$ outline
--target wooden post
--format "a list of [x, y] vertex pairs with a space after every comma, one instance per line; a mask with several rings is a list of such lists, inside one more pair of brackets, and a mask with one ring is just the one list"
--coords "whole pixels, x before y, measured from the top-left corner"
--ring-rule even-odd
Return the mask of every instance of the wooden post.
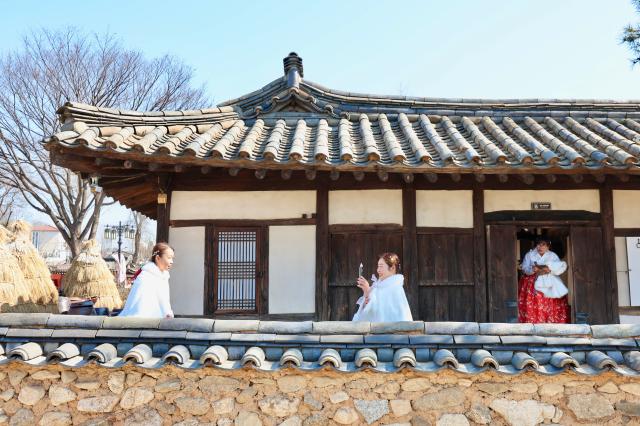
[[403, 273], [405, 277], [405, 288], [407, 292], [407, 296], [413, 317], [416, 320], [422, 317], [419, 308], [418, 264], [417, 249], [416, 202], [416, 191], [412, 184], [404, 184], [402, 191], [403, 219], [403, 246], [402, 263], [404, 264]]
[[215, 238], [215, 230], [213, 225], [205, 225], [205, 246], [203, 247], [205, 264], [204, 271], [204, 289], [203, 312], [205, 316], [209, 316], [213, 315], [217, 303], [214, 285], [215, 284], [214, 277], [214, 262], [217, 252], [217, 248]]
[[171, 176], [166, 174], [162, 174], [158, 176], [158, 193], [165, 193], [167, 196], [166, 203], [162, 204], [157, 204], [157, 225], [156, 242], [169, 242], [169, 227], [170, 215], [171, 193], [171, 184], [170, 186]]
[[329, 316], [328, 307], [328, 288], [329, 262], [330, 252], [329, 248], [328, 193], [328, 183], [324, 175], [319, 181], [319, 185], [316, 194], [316, 287], [315, 300], [316, 320], [328, 320]]
[[475, 321], [480, 322], [484, 322], [488, 320], [487, 303], [486, 253], [486, 234], [484, 220], [484, 195], [481, 186], [475, 186], [473, 190], [473, 244], [474, 262], [475, 310]]
[[611, 186], [607, 184], [600, 188], [599, 194], [600, 196], [600, 205], [602, 226], [603, 248], [604, 255], [602, 260], [604, 263], [605, 278], [607, 289], [608, 303], [608, 323], [619, 323], [618, 285], [617, 280], [615, 250], [614, 220], [613, 213], [613, 196]]

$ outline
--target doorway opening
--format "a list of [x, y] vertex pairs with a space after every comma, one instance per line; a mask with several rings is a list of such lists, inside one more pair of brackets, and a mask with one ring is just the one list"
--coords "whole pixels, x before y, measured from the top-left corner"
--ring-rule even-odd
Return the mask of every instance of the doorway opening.
[[[566, 262], [568, 266], [566, 270], [560, 277], [569, 290], [568, 299], [571, 314], [570, 323], [585, 322], [587, 318], [576, 318], [573, 307], [574, 305], [573, 301], [574, 289], [572, 273], [572, 263], [570, 245], [570, 227], [554, 226], [545, 227], [535, 226], [523, 226], [518, 229], [517, 236], [516, 254], [518, 261], [518, 265], [521, 265], [526, 254], [531, 250], [535, 248], [535, 242], [538, 237], [543, 236], [547, 238], [551, 241], [551, 245], [550, 250], [557, 254], [560, 259]], [[518, 266], [518, 283], [520, 279], [524, 272]], [[517, 316], [517, 303], [516, 305], [516, 318]]]

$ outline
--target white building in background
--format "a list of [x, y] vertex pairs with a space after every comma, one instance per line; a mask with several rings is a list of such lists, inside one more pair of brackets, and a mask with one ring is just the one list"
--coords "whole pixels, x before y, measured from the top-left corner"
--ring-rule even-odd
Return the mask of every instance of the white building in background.
[[70, 262], [72, 257], [71, 251], [57, 228], [47, 225], [34, 225], [32, 233], [32, 242], [46, 262], [48, 266], [53, 266]]

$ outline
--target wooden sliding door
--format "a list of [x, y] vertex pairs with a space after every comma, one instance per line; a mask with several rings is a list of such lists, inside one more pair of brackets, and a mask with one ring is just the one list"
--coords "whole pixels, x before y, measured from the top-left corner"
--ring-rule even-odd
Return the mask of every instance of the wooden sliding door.
[[376, 273], [377, 256], [384, 252], [396, 252], [402, 260], [402, 229], [385, 230], [385, 229], [376, 230], [375, 226], [340, 225], [330, 230], [330, 257], [328, 303], [329, 315], [329, 320], [351, 320], [357, 309], [356, 301], [362, 295], [362, 291], [356, 285], [359, 263], [363, 263], [363, 276], [369, 280], [372, 274]]

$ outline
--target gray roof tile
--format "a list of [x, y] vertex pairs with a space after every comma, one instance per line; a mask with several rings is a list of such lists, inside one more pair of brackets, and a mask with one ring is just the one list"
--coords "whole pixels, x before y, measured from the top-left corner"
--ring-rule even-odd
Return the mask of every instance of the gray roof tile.
[[364, 335], [364, 343], [367, 344], [377, 345], [378, 344], [394, 344], [392, 345], [409, 344], [409, 335], [393, 334], [378, 334], [376, 335]]
[[400, 322], [370, 323], [370, 332], [374, 334], [379, 334], [402, 333], [412, 332], [421, 333], [424, 331], [424, 321], [400, 321]]
[[83, 328], [100, 328], [105, 318], [104, 316], [71, 315], [52, 315], [48, 318], [46, 326], [51, 327], [65, 327], [78, 329]]
[[96, 337], [98, 330], [94, 329], [55, 329], [51, 335], [52, 338], [61, 339], [92, 339]]
[[351, 333], [358, 334], [365, 334], [370, 332], [371, 326], [369, 322], [336, 321], [328, 321], [324, 322], [313, 322], [313, 334], [347, 334]]
[[188, 332], [186, 335], [186, 339], [189, 340], [215, 341], [227, 341], [231, 339], [232, 333], [228, 332], [200, 333], [202, 332]]
[[454, 335], [454, 340], [456, 344], [469, 344], [473, 345], [480, 344], [495, 344], [500, 343], [500, 336], [478, 335]]
[[256, 320], [216, 320], [214, 324], [213, 331], [218, 333], [221, 332], [247, 332], [258, 331], [260, 321]]
[[349, 343], [350, 344], [364, 344], [364, 336], [360, 335], [320, 335], [320, 342], [328, 344], [332, 343], [343, 344]]
[[454, 340], [452, 335], [409, 335], [409, 340], [411, 345], [421, 345], [425, 344], [429, 345], [446, 344], [453, 344]]
[[143, 331], [139, 329], [119, 329], [115, 330], [111, 329], [101, 329], [97, 331], [96, 336], [98, 338], [113, 338], [118, 339], [122, 338], [127, 339], [138, 339], [141, 333]]
[[0, 316], [0, 326], [5, 327], [34, 327], [38, 326], [42, 327], [46, 326], [49, 318], [51, 314], [43, 313], [6, 313], [1, 315]]
[[10, 328], [7, 333], [5, 337], [14, 337], [37, 338], [42, 338], [51, 337], [54, 330], [53, 329], [37, 328]]
[[516, 324], [506, 323], [479, 323], [480, 334], [501, 335], [529, 335], [534, 334], [534, 325], [529, 323]]
[[141, 340], [142, 339], [185, 339], [187, 335], [188, 331], [181, 331], [159, 330], [143, 330], [140, 335]]
[[121, 317], [118, 316], [114, 317], [105, 317], [102, 326], [103, 328], [114, 329], [157, 329], [161, 319], [144, 318], [130, 317]]
[[175, 330], [177, 331], [182, 330], [190, 332], [210, 332], [213, 330], [214, 320], [205, 318], [167, 318], [161, 320], [158, 326], [158, 330]]
[[261, 321], [258, 328], [258, 332], [263, 333], [286, 334], [297, 334], [312, 333], [313, 325], [312, 321], [293, 322], [289, 321]]
[[425, 333], [428, 334], [479, 334], [479, 324], [475, 322], [425, 322]]

